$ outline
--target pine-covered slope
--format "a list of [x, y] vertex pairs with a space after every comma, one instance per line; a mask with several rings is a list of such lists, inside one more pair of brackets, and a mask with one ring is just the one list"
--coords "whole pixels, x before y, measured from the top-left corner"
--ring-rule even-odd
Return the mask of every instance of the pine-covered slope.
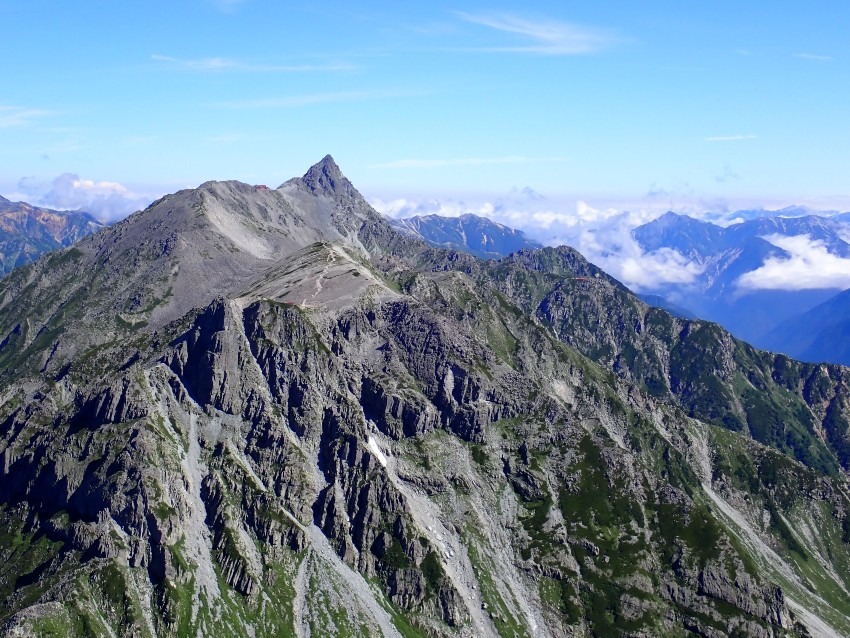
[[[6, 635], [237, 636], [841, 636], [850, 633], [850, 504], [840, 454], [848, 411], [843, 368], [807, 366], [754, 351], [711, 324], [682, 320], [648, 307], [569, 248], [524, 251], [497, 263], [435, 249], [389, 228], [327, 158], [304, 175], [269, 193], [236, 183], [211, 183], [164, 199], [125, 222], [0, 282], [3, 375], [0, 390], [0, 626]], [[799, 432], [811, 455], [805, 456], [776, 433]]]

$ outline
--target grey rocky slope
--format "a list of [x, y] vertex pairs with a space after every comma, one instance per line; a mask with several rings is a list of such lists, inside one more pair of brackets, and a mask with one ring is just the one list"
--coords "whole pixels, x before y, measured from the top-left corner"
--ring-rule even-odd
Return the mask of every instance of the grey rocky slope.
[[523, 232], [474, 214], [466, 214], [456, 217], [448, 217], [434, 214], [389, 220], [393, 227], [401, 231], [421, 239], [434, 246], [444, 248], [464, 251], [485, 259], [505, 256], [518, 250], [540, 248], [541, 244], [526, 237]]
[[[524, 251], [497, 263], [436, 249], [395, 231], [364, 202], [329, 157], [301, 177], [269, 192], [233, 182], [209, 184], [162, 199], [140, 214], [0, 282], [3, 374], [0, 411], [0, 622], [7, 635], [258, 636], [390, 635], [395, 636], [840, 636], [849, 632], [850, 509], [841, 444], [846, 444], [848, 405], [844, 368], [803, 365], [754, 351], [711, 324], [681, 320], [647, 306], [568, 248]], [[784, 426], [802, 441], [798, 451], [772, 429], [778, 409]]]
[[103, 228], [105, 226], [84, 211], [59, 211], [33, 206], [25, 202], [12, 202], [0, 196], [0, 275], [7, 273], [19, 266], [32, 263], [43, 254], [62, 247], [66, 247], [82, 238]]

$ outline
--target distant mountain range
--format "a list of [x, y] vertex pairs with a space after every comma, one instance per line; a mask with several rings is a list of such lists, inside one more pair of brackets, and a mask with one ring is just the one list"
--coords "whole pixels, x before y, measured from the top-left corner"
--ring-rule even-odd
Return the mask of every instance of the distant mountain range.
[[764, 347], [771, 350], [782, 352], [797, 359], [814, 362], [829, 362], [850, 365], [850, 290], [845, 290], [823, 303], [783, 321], [766, 335], [763, 340]]
[[789, 259], [790, 253], [764, 238], [775, 235], [790, 236], [806, 235], [822, 244], [830, 254], [843, 258], [850, 258], [850, 245], [842, 237], [842, 227], [846, 227], [845, 216], [827, 217], [808, 215], [797, 217], [758, 217], [726, 227], [669, 212], [659, 218], [635, 229], [632, 234], [643, 250], [649, 253], [665, 248], [674, 250], [701, 267], [702, 271], [693, 283], [685, 284], [664, 284], [645, 292], [661, 296], [690, 310], [697, 316], [719, 322], [740, 338], [761, 347], [776, 347], [777, 340], [768, 341], [764, 338], [773, 328], [797, 314], [821, 304], [841, 291], [836, 288], [785, 290], [759, 289], [749, 291], [738, 286], [741, 277], [760, 268], [768, 258]]
[[465, 214], [458, 217], [449, 217], [433, 214], [392, 220], [391, 225], [406, 234], [417, 237], [437, 247], [463, 251], [485, 259], [504, 256], [522, 249], [541, 248], [542, 244], [526, 237], [523, 232], [474, 214]]
[[[697, 280], [690, 285], [667, 284], [645, 291], [639, 296], [646, 303], [682, 318], [699, 317], [716, 321], [741, 338], [757, 346], [808, 361], [850, 364], [850, 292], [834, 288], [791, 290], [764, 290], [742, 291], [737, 284], [740, 277], [761, 267], [768, 258], [790, 258], [788, 252], [764, 237], [806, 235], [819, 242], [833, 255], [850, 259], [850, 244], [844, 239], [850, 226], [850, 212], [816, 216], [806, 207], [791, 207], [774, 212], [758, 210], [736, 212], [732, 217], [745, 220], [727, 227], [670, 212], [634, 230], [632, 235], [646, 253], [671, 248], [703, 268]], [[44, 253], [68, 246], [106, 226], [84, 211], [56, 211], [0, 197], [0, 276], [37, 259]], [[395, 229], [435, 246], [469, 253], [482, 258], [501, 258], [520, 250], [540, 248], [541, 244], [527, 237], [523, 232], [474, 214], [449, 217], [432, 214], [389, 221]]]
[[44, 253], [71, 245], [80, 239], [101, 229], [106, 226], [84, 211], [60, 211], [37, 207], [24, 202], [12, 202], [0, 196], [0, 276], [4, 275], [19, 266], [33, 262]]
[[[673, 249], [702, 267], [702, 273], [693, 284], [685, 286], [667, 284], [639, 295], [645, 303], [685, 319], [700, 317], [718, 322], [738, 336], [758, 346], [807, 361], [850, 364], [850, 292], [834, 288], [791, 290], [759, 290], [743, 291], [737, 286], [740, 277], [761, 267], [768, 258], [789, 259], [791, 254], [764, 237], [807, 235], [837, 257], [850, 258], [850, 244], [844, 238], [850, 222], [850, 212], [831, 216], [815, 215], [806, 207], [790, 207], [774, 212], [759, 210], [736, 212], [733, 217], [746, 220], [726, 227], [671, 212], [634, 230], [633, 235], [645, 252]], [[525, 248], [535, 248], [541, 246], [520, 231], [472, 213], [452, 218], [432, 214], [390, 221], [391, 225], [405, 233], [439, 247], [467, 252], [483, 258], [500, 258]]]
[[710, 221], [724, 223], [731, 219], [738, 221], [748, 221], [763, 218], [788, 218], [814, 216], [812, 215], [831, 218], [839, 214], [839, 212], [834, 210], [817, 210], [804, 206], [793, 205], [777, 210], [768, 210], [763, 208], [740, 210], [736, 211], [730, 215], [729, 213], [706, 213], [705, 220]]

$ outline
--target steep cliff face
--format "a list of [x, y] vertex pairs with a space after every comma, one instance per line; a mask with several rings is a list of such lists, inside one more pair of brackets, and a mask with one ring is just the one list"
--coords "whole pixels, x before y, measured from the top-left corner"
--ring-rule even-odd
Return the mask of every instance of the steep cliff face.
[[[107, 300], [46, 280], [46, 260], [20, 275], [30, 287], [6, 283], [2, 324], [9, 334], [0, 349], [6, 363], [0, 410], [0, 591], [3, 629], [7, 635], [64, 635], [405, 636], [838, 636], [850, 631], [846, 576], [850, 562], [850, 508], [844, 472], [808, 467], [771, 447], [683, 410], [680, 394], [652, 395], [633, 372], [612, 373], [610, 357], [583, 354], [594, 333], [600, 344], [620, 343], [623, 328], [600, 310], [594, 326], [566, 319], [582, 286], [611, 291], [592, 295], [599, 308], [627, 301], [646, 314], [646, 307], [571, 251], [521, 253], [515, 260], [485, 266], [472, 258], [429, 248], [386, 227], [328, 159], [271, 195], [238, 184], [210, 185], [180, 196], [200, 205], [190, 223], [183, 208], [154, 206], [113, 237], [127, 249], [85, 243], [73, 259], [102, 259], [98, 270], [137, 277]], [[109, 315], [149, 273], [176, 270], [196, 286], [208, 285], [204, 304], [173, 294], [143, 327]], [[58, 324], [65, 350], [25, 337], [58, 315], [45, 310], [17, 332], [12, 303], [54, 295], [57, 309], [79, 299], [90, 326]], [[165, 233], [181, 251], [125, 266], [136, 224]], [[261, 258], [233, 240], [236, 231], [272, 243], [274, 250]], [[188, 271], [205, 250], [219, 266], [205, 275]], [[25, 366], [33, 355], [45, 358], [39, 372]]]

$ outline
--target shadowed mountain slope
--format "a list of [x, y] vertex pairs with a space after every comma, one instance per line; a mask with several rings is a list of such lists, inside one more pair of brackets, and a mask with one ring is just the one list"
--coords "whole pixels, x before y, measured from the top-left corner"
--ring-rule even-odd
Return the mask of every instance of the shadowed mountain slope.
[[805, 312], [786, 320], [770, 332], [764, 339], [766, 347], [783, 352], [795, 358], [806, 361], [819, 362], [828, 361], [850, 366], [850, 291], [844, 291], [827, 301]]

